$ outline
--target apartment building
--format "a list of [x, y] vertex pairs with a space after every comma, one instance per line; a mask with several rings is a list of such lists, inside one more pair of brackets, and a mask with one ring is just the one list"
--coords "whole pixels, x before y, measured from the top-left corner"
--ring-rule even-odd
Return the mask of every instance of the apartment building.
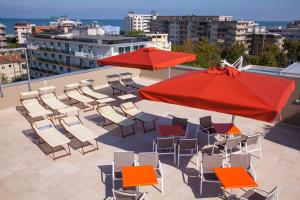
[[145, 34], [141, 34], [148, 38], [150, 38], [150, 42], [149, 46], [154, 46], [152, 47], [158, 48], [164, 50], [171, 51], [171, 42], [169, 42], [168, 38], [168, 34], [154, 33], [147, 33]]
[[31, 76], [36, 78], [56, 74], [68, 73], [70, 72], [98, 67], [96, 60], [100, 58], [108, 57], [135, 50], [145, 47], [152, 46], [149, 38], [143, 37], [132, 37], [110, 36], [88, 35], [83, 35], [63, 34], [59, 31], [55, 34], [52, 29], [51, 33], [46, 33], [32, 34], [27, 37], [27, 42], [29, 66], [31, 71]]
[[5, 48], [7, 46], [6, 39], [6, 26], [4, 24], [0, 23], [0, 48]]
[[33, 30], [33, 29], [35, 26], [35, 24], [25, 23], [16, 23], [14, 27], [16, 40], [16, 44], [19, 46], [22, 45], [26, 45], [26, 36], [27, 34], [31, 34]]
[[192, 15], [190, 16], [157, 16], [156, 19], [152, 19], [150, 25], [151, 32], [165, 33], [169, 33], [169, 38], [171, 42], [176, 44], [180, 44], [187, 40], [198, 41], [202, 38], [207, 38], [210, 43], [223, 43], [225, 39], [225, 34], [227, 30], [227, 22], [232, 21], [232, 16], [200, 16]]
[[236, 43], [243, 44], [246, 50], [247, 55], [248, 54], [252, 54], [252, 46], [253, 42], [252, 41], [255, 34], [262, 34], [266, 32], [266, 28], [263, 26], [259, 26], [259, 24], [251, 20], [240, 20], [236, 21], [231, 21], [231, 22], [227, 24], [227, 31], [225, 35], [225, 46], [229, 46]]
[[22, 58], [20, 54], [16, 53], [14, 54], [10, 54], [0, 55], [0, 81], [3, 83], [9, 83], [18, 79], [22, 78], [22, 76], [27, 74], [26, 65], [25, 59]]
[[131, 31], [141, 31], [147, 33], [151, 32], [150, 31], [150, 22], [152, 19], [156, 19], [158, 13], [153, 11], [151, 14], [138, 14], [131, 11], [132, 12], [128, 12], [125, 18], [125, 33], [127, 33]]
[[252, 46], [250, 54], [253, 55], [257, 55], [261, 54], [263, 50], [266, 45], [276, 45], [281, 49], [283, 49], [283, 42], [284, 38], [279, 34], [275, 33], [257, 33], [252, 35]]

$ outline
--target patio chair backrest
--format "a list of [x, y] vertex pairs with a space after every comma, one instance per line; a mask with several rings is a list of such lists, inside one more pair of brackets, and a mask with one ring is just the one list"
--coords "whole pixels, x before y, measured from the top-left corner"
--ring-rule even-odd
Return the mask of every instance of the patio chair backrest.
[[135, 193], [130, 193], [123, 191], [118, 191], [113, 189], [113, 192], [114, 200], [138, 200], [137, 198], [137, 194]]
[[211, 116], [205, 116], [207, 117], [203, 117], [199, 119], [200, 121], [200, 126], [204, 127], [205, 128], [209, 128], [213, 126], [213, 125], [212, 121]]
[[272, 200], [275, 195], [276, 195], [277, 187], [276, 185], [266, 196], [266, 200]]
[[196, 149], [197, 145], [197, 140], [196, 138], [192, 139], [188, 139], [182, 138], [181, 140], [180, 138], [179, 145], [180, 149], [183, 150], [191, 150]]
[[260, 134], [253, 134], [255, 135], [251, 135], [247, 136], [246, 141], [247, 145], [250, 145], [257, 144], [258, 140], [259, 140]]
[[150, 165], [154, 167], [155, 168], [157, 168], [159, 164], [159, 156], [157, 152], [145, 152], [143, 153], [139, 153], [138, 156], [139, 165], [143, 166], [146, 165]]
[[238, 146], [240, 138], [241, 137], [233, 137], [235, 138], [227, 139], [225, 145], [227, 148], [228, 149], [232, 149], [236, 147], [237, 146]]
[[126, 152], [114, 152], [114, 168], [115, 172], [121, 172], [122, 168], [122, 167], [129, 166], [134, 166], [134, 152], [130, 151]]
[[172, 120], [172, 125], [179, 125], [185, 130], [186, 130], [188, 122], [188, 120], [184, 118], [173, 117]]
[[174, 144], [174, 137], [169, 137], [167, 138], [157, 138], [157, 148], [160, 149], [172, 148]]
[[230, 166], [233, 167], [242, 167], [246, 170], [248, 170], [250, 168], [251, 160], [251, 155], [249, 154], [231, 154], [230, 157]]
[[220, 154], [211, 154], [203, 153], [202, 160], [202, 165], [204, 174], [205, 173], [212, 173], [214, 168], [221, 168], [222, 166], [223, 156]]

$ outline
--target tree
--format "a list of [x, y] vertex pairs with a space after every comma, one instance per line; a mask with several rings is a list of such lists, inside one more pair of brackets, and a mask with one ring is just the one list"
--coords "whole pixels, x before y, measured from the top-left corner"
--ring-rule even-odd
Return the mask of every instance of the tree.
[[179, 45], [172, 45], [172, 51], [178, 51], [183, 52], [196, 54], [196, 60], [187, 64], [187, 65], [201, 67], [207, 68], [212, 66], [216, 66], [220, 64], [220, 49], [216, 46], [208, 43], [207, 39], [203, 39], [197, 42], [196, 42], [189, 40], [185, 41], [183, 44]]
[[264, 51], [260, 56], [260, 65], [265, 66], [275, 66], [273, 67], [277, 66], [277, 64], [276, 57], [272, 53], [268, 51]]
[[221, 56], [224, 60], [225, 59], [230, 63], [234, 63], [240, 56], [244, 56], [243, 57], [247, 54], [245, 54], [246, 50], [244, 45], [242, 44], [236, 43], [232, 45], [222, 50], [224, 51], [221, 52]]
[[284, 43], [284, 48], [287, 52], [287, 56], [289, 61], [294, 62], [300, 61], [300, 41], [291, 41], [285, 40]]
[[3, 73], [1, 73], [1, 84], [5, 84], [9, 83], [9, 81], [7, 75]]
[[131, 31], [127, 33], [127, 36], [133, 37], [137, 37], [141, 35], [143, 33], [145, 33], [143, 31], [139, 30], [134, 30], [136, 31]]

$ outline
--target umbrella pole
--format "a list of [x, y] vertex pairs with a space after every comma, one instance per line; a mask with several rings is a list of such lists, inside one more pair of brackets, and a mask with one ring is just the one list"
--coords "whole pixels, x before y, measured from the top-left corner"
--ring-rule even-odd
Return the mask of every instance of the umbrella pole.
[[233, 124], [234, 124], [235, 118], [237, 116], [233, 115], [232, 116], [232, 121], [231, 119], [232, 123]]
[[168, 78], [172, 77], [171, 76], [171, 68], [169, 66], [168, 70], [169, 68], [168, 73]]

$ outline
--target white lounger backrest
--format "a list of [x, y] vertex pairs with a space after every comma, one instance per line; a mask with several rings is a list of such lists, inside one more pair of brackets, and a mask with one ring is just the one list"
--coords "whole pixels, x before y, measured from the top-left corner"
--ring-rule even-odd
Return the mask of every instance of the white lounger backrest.
[[22, 92], [20, 95], [21, 102], [22, 101], [32, 99], [37, 99], [39, 95], [40, 94], [36, 91], [32, 91], [28, 92]]
[[55, 91], [56, 87], [54, 86], [46, 86], [48, 87], [43, 87], [39, 88], [39, 94], [42, 95], [42, 94], [55, 93]]

